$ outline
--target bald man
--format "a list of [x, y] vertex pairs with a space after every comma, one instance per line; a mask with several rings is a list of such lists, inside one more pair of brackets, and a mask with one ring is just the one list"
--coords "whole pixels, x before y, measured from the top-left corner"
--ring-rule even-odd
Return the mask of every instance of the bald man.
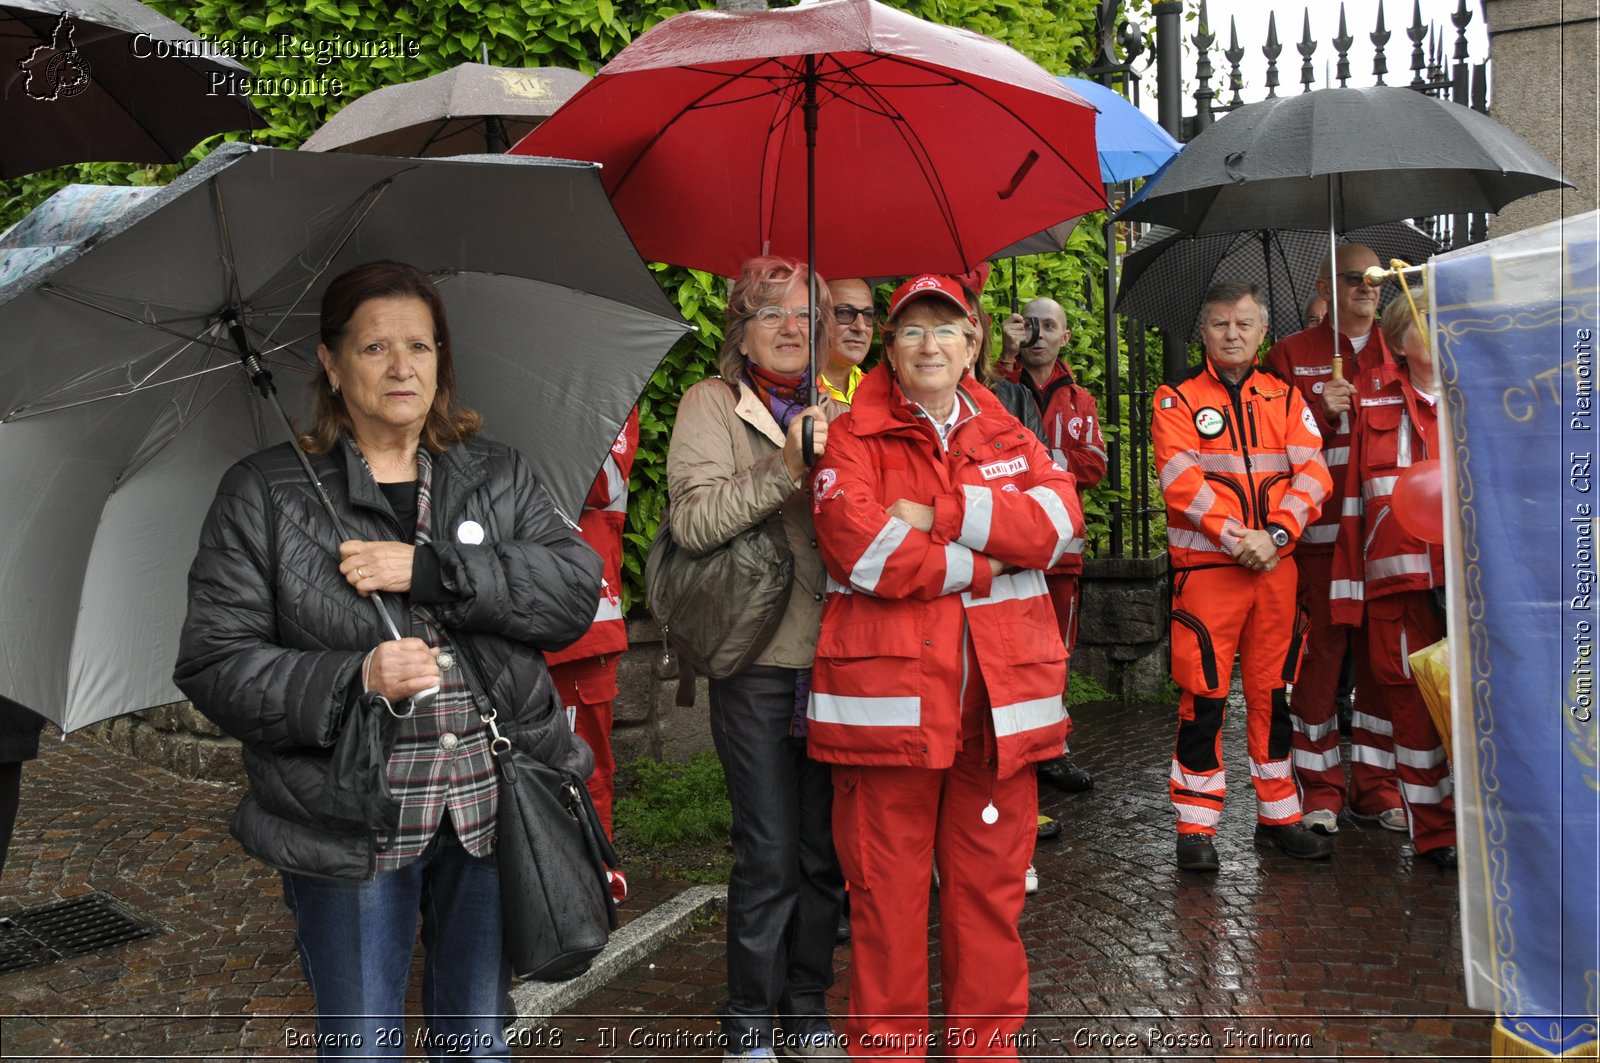
[[[1033, 398], [1040, 411], [1046, 443], [1056, 463], [1074, 475], [1081, 505], [1083, 491], [1101, 481], [1108, 466], [1095, 397], [1078, 384], [1062, 353], [1071, 336], [1062, 306], [1053, 299], [1035, 298], [1002, 323], [1002, 351], [995, 368], [1008, 379], [1021, 384]], [[1045, 575], [1069, 658], [1076, 642], [1083, 541], [1076, 539], [1059, 565]], [[1062, 757], [1038, 764], [1039, 779], [1069, 793], [1092, 789], [1093, 778], [1070, 760], [1070, 751], [1064, 750]], [[1028, 317], [1038, 320], [1038, 335], [1029, 343]]]
[[[1267, 368], [1298, 387], [1319, 424], [1334, 489], [1318, 520], [1306, 530], [1297, 552], [1299, 601], [1309, 620], [1305, 656], [1291, 698], [1294, 767], [1301, 788], [1305, 825], [1323, 834], [1336, 834], [1341, 813], [1376, 821], [1390, 830], [1407, 830], [1395, 773], [1392, 731], [1378, 685], [1370, 677], [1363, 631], [1333, 624], [1330, 608], [1332, 558], [1341, 515], [1353, 417], [1360, 413], [1353, 403], [1356, 378], [1362, 368], [1383, 364], [1387, 357], [1382, 331], [1375, 327], [1381, 291], [1364, 283], [1363, 271], [1379, 264], [1376, 254], [1361, 244], [1343, 244], [1331, 262], [1325, 260], [1316, 282], [1317, 295], [1337, 311], [1343, 377], [1333, 378], [1334, 316], [1279, 341], [1268, 354]], [[1346, 652], [1353, 652], [1357, 679], [1356, 707], [1352, 716], [1350, 777], [1347, 788], [1337, 725], [1337, 689]]]

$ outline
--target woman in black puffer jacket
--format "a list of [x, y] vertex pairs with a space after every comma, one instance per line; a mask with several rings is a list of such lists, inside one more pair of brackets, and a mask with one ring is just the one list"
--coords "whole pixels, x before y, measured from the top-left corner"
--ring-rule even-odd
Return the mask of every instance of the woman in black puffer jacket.
[[[493, 849], [496, 783], [487, 733], [462, 674], [462, 656], [474, 660], [505, 734], [540, 760], [588, 774], [588, 750], [570, 734], [539, 651], [574, 642], [592, 621], [600, 574], [600, 560], [562, 519], [517, 452], [475, 437], [478, 415], [456, 404], [444, 304], [428, 278], [410, 266], [384, 261], [356, 268], [333, 281], [323, 301], [315, 423], [300, 441], [351, 538], [341, 540], [288, 444], [255, 454], [228, 470], [207, 517], [189, 579], [190, 602], [174, 679], [200, 710], [241, 743], [250, 785], [231, 827], [247, 852], [282, 872], [304, 970], [317, 1000], [320, 1055], [403, 1058], [403, 1005], [419, 911], [427, 953], [423, 997], [432, 1057], [507, 1059], [501, 1011], [509, 978], [501, 957], [498, 886]], [[387, 741], [366, 772], [350, 771], [349, 740], [375, 726]], [[366, 596], [382, 591], [404, 638], [390, 641]]]

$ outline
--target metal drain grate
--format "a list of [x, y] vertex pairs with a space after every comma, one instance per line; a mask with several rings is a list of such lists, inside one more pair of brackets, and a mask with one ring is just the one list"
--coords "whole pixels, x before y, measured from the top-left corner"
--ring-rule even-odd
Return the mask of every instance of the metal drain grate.
[[80, 955], [158, 934], [163, 930], [159, 925], [134, 913], [104, 893], [94, 893], [69, 901], [13, 913], [0, 919], [0, 973], [45, 965], [66, 957]]

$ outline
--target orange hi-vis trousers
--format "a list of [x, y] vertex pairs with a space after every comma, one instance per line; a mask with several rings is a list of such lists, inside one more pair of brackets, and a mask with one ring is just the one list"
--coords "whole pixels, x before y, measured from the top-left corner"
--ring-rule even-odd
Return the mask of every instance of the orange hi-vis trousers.
[[1276, 825], [1300, 821], [1301, 809], [1290, 757], [1292, 729], [1285, 687], [1295, 679], [1305, 627], [1296, 606], [1296, 567], [1292, 558], [1283, 558], [1270, 573], [1256, 573], [1236, 564], [1173, 572], [1171, 643], [1173, 679], [1183, 692], [1168, 789], [1177, 814], [1178, 833], [1216, 834], [1227, 784], [1220, 739], [1235, 652], [1240, 655], [1247, 714], [1247, 746], [1260, 823]]

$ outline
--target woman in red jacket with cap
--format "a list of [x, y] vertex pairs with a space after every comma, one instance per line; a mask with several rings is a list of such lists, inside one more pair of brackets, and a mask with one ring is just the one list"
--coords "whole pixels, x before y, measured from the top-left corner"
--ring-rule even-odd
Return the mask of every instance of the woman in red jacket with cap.
[[1058, 562], [1082, 524], [1072, 476], [969, 373], [978, 344], [974, 313], [956, 281], [924, 275], [902, 285], [891, 298], [882, 363], [860, 383], [850, 412], [834, 422], [813, 482], [814, 527], [830, 579], [814, 671], [808, 737], [810, 756], [834, 764], [834, 842], [851, 891], [854, 942], [846, 1038], [852, 1058], [923, 1057], [934, 1040], [928, 1017], [927, 924], [930, 871], [938, 860], [945, 1056], [1012, 1058], [1028, 1004], [1028, 967], [1017, 925], [1024, 899], [1023, 875], [1032, 854], [1037, 814], [1036, 762], [1059, 754], [1065, 736], [1064, 649], [1042, 571]]

